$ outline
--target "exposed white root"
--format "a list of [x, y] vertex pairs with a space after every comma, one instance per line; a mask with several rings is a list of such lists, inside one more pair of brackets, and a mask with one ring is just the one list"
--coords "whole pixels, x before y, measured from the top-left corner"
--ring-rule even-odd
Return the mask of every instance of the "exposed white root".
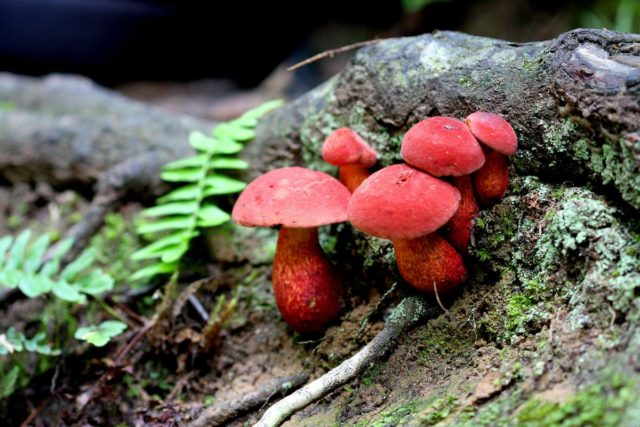
[[280, 395], [286, 395], [287, 392], [296, 388], [303, 384], [307, 381], [308, 376], [305, 372], [294, 376], [279, 378], [256, 389], [234, 400], [217, 404], [206, 409], [192, 422], [187, 427], [213, 427], [222, 425], [245, 412], [267, 403], [270, 398]]
[[319, 378], [271, 406], [254, 427], [275, 427], [280, 425], [293, 414], [326, 395], [337, 388], [347, 383], [368, 367], [377, 359], [385, 355], [397, 338], [418, 322], [426, 317], [428, 313], [427, 305], [423, 299], [416, 297], [404, 298], [397, 307], [393, 309], [386, 321], [383, 330], [368, 344], [353, 356]]

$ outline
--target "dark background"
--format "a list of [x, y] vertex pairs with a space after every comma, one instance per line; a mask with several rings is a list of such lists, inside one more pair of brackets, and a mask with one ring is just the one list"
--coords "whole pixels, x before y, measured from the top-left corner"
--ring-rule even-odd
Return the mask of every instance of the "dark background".
[[588, 1], [566, 0], [443, 0], [350, 1], [282, 2], [133, 0], [0, 0], [0, 70], [40, 76], [51, 72], [70, 72], [86, 75], [106, 85], [115, 85], [138, 80], [165, 81], [186, 81], [216, 78], [232, 78], [239, 86], [250, 87], [259, 83], [278, 65], [284, 62], [292, 63], [325, 49], [372, 38], [417, 34], [437, 29], [454, 30], [517, 41], [543, 40], [578, 26], [606, 26], [610, 28], [638, 31], [640, 8], [638, 0], [598, 0]]

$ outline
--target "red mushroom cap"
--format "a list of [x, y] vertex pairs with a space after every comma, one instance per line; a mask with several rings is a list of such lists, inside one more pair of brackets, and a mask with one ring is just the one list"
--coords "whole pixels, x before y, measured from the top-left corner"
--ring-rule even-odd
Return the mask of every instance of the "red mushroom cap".
[[471, 132], [476, 138], [489, 147], [507, 156], [512, 156], [516, 153], [518, 144], [516, 134], [512, 126], [503, 118], [497, 114], [486, 112], [475, 112], [468, 116], [465, 121]]
[[355, 227], [368, 234], [393, 240], [418, 237], [432, 232], [444, 225], [457, 211], [461, 195], [454, 186], [404, 164], [397, 164], [385, 168], [373, 174], [362, 183], [351, 196], [348, 207], [348, 217]]
[[323, 160], [335, 166], [342, 166], [350, 164], [358, 164], [367, 168], [373, 166], [377, 160], [377, 154], [356, 132], [349, 128], [344, 127], [335, 130], [326, 138], [323, 144], [322, 151]]
[[287, 167], [268, 172], [250, 183], [237, 200], [232, 212], [232, 221], [245, 226], [272, 226], [281, 225], [287, 227], [316, 227], [322, 225], [346, 221], [347, 217], [347, 204], [351, 195], [344, 185], [334, 178], [324, 173], [299, 167]]
[[406, 133], [402, 143], [401, 151], [403, 159], [409, 164], [434, 176], [460, 176], [469, 174], [479, 169], [485, 163], [484, 155], [480, 145], [463, 121], [447, 117], [432, 117], [421, 121], [415, 125]]

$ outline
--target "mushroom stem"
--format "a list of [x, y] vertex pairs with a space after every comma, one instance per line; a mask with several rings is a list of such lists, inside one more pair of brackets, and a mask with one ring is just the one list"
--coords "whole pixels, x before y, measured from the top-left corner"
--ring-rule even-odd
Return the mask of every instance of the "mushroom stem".
[[299, 332], [321, 332], [327, 324], [338, 316], [342, 307], [342, 279], [339, 273], [329, 261], [319, 245], [318, 240], [318, 227], [299, 228], [281, 227], [279, 234], [273, 268], [272, 281], [276, 302], [284, 320], [295, 330]]
[[359, 164], [348, 164], [339, 167], [339, 179], [347, 188], [352, 194], [358, 186], [367, 178], [371, 175], [371, 174], [367, 168]]
[[414, 288], [424, 292], [435, 293], [434, 285], [440, 293], [447, 293], [465, 282], [467, 277], [467, 271], [462, 257], [450, 243], [436, 233], [431, 233], [417, 238], [409, 239], [398, 239], [393, 241], [399, 272]]
[[460, 191], [461, 197], [460, 203], [458, 209], [454, 215], [442, 229], [443, 236], [461, 253], [466, 253], [471, 237], [473, 230], [474, 222], [479, 210], [474, 193], [472, 181], [470, 175], [467, 175], [453, 178], [455, 187]]
[[507, 156], [497, 151], [485, 147], [485, 164], [477, 171], [473, 174], [474, 182], [474, 187], [478, 203], [483, 207], [489, 207], [500, 201], [504, 196], [508, 188], [509, 178], [508, 163]]

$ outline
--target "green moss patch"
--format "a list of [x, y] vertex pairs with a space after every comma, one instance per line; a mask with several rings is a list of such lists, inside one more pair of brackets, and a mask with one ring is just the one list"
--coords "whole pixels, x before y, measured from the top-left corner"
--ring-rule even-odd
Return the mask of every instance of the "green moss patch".
[[623, 374], [619, 373], [614, 375], [609, 379], [587, 387], [562, 403], [548, 402], [534, 397], [528, 400], [517, 413], [517, 424], [524, 427], [535, 427], [539, 426], [556, 427], [574, 427], [591, 426], [595, 427], [620, 426], [624, 421], [633, 422], [628, 416], [632, 405], [638, 410], [637, 390], [635, 382]]

